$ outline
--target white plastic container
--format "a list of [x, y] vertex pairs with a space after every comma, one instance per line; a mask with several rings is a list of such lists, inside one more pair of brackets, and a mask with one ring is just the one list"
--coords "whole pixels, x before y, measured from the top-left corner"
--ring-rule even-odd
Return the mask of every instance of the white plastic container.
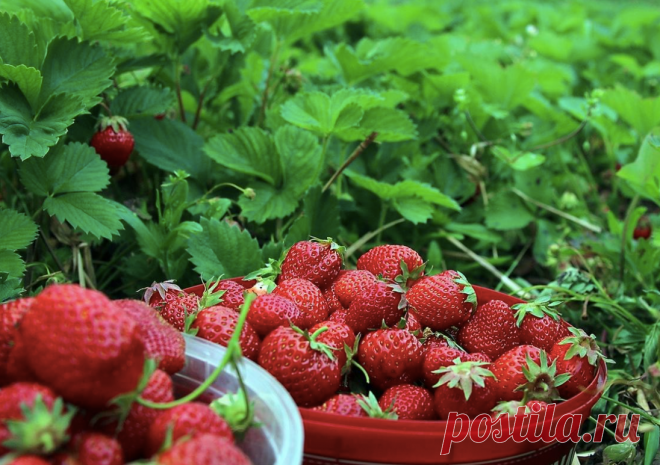
[[[255, 402], [255, 418], [262, 426], [258, 428], [252, 428], [238, 445], [250, 458], [254, 465], [301, 465], [302, 459], [304, 434], [302, 420], [297, 407], [290, 395], [278, 381], [262, 368], [244, 357], [240, 364], [241, 371], [250, 399]], [[175, 385], [175, 395], [182, 396], [192, 391], [210, 376], [226, 352], [224, 347], [196, 337], [184, 335], [186, 343], [186, 363], [184, 369], [172, 377]], [[235, 371], [231, 367], [227, 367], [215, 382], [198, 401], [208, 402], [228, 392], [237, 392], [238, 382]]]

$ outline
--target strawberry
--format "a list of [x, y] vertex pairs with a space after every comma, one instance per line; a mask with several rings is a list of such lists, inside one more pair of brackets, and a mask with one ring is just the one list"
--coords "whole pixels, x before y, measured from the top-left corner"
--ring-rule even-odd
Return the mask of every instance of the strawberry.
[[436, 371], [442, 368], [450, 367], [454, 365], [454, 360], [459, 359], [463, 362], [490, 362], [491, 360], [487, 355], [479, 353], [470, 354], [462, 350], [456, 346], [442, 345], [439, 343], [427, 350], [422, 367], [422, 373], [426, 386], [430, 388], [436, 385], [440, 379], [440, 375]]
[[296, 243], [290, 248], [281, 264], [281, 274], [278, 281], [285, 281], [294, 278], [300, 278], [308, 280], [321, 289], [327, 288], [338, 275], [342, 265], [342, 259], [341, 255], [343, 248], [339, 246], [330, 239], [324, 240], [303, 241]]
[[431, 420], [435, 419], [435, 413], [432, 395], [425, 389], [421, 387], [409, 384], [402, 384], [400, 385], [392, 386], [383, 393], [378, 402], [382, 410], [389, 410], [396, 414], [399, 420]]
[[296, 325], [305, 320], [302, 313], [296, 304], [287, 298], [278, 295], [270, 294], [266, 294], [257, 297], [252, 303], [246, 320], [259, 336], [264, 337], [277, 328], [281, 326], [288, 326], [292, 324]]
[[469, 352], [480, 352], [484, 353], [494, 360], [502, 354], [520, 344], [520, 333], [513, 313], [507, 304], [498, 300], [493, 300], [479, 307], [469, 320], [459, 331], [457, 341]]
[[334, 290], [334, 285], [329, 285], [326, 289], [322, 291], [323, 297], [325, 298], [330, 314], [340, 310], [345, 310], [338, 298]]
[[482, 413], [489, 412], [496, 404], [498, 400], [496, 381], [492, 372], [485, 367], [490, 364], [486, 362], [462, 361], [457, 358], [451, 365], [435, 371], [440, 377], [438, 382], [434, 385], [436, 389], [434, 395], [435, 409], [440, 419], [447, 420], [450, 412], [464, 413], [472, 418]]
[[414, 312], [407, 312], [405, 318], [405, 329], [409, 331], [421, 340], [423, 337], [423, 329], [421, 324], [418, 319], [418, 318]]
[[516, 324], [520, 329], [520, 343], [527, 345], [533, 345], [543, 350], [550, 351], [555, 343], [559, 340], [572, 335], [554, 308], [562, 302], [553, 302], [549, 303], [549, 299], [544, 298], [533, 302], [513, 305], [511, 308], [516, 311]]
[[435, 331], [442, 331], [452, 326], [460, 325], [467, 321], [476, 306], [476, 295], [472, 286], [462, 274], [450, 270], [439, 274], [421, 279], [405, 294], [409, 304], [415, 311], [419, 321], [424, 327], [428, 327]]
[[559, 393], [566, 399], [572, 397], [585, 390], [591, 383], [595, 376], [598, 365], [601, 359], [611, 361], [604, 357], [599, 348], [594, 335], [589, 336], [582, 330], [570, 327], [571, 335], [555, 343], [548, 356], [555, 361], [558, 373], [564, 373], [569, 375], [570, 379], [559, 387]]
[[332, 348], [336, 349], [334, 352], [335, 355], [340, 357], [344, 350], [345, 345], [351, 348], [354, 346], [356, 339], [355, 335], [351, 328], [344, 323], [340, 323], [335, 321], [324, 321], [312, 327], [309, 332], [313, 334], [318, 330], [325, 327], [328, 329], [319, 335], [318, 341], [326, 344]]
[[348, 312], [348, 309], [346, 309], [342, 308], [342, 309], [336, 311], [332, 313], [329, 317], [329, 321], [333, 321], [341, 323], [345, 323]]
[[19, 419], [23, 417], [23, 406], [30, 408], [34, 407], [35, 401], [39, 397], [41, 401], [48, 409], [52, 409], [58, 396], [48, 387], [34, 383], [17, 382], [0, 389], [0, 421], [11, 419]]
[[14, 345], [17, 332], [17, 327], [22, 318], [34, 301], [34, 298], [23, 298], [0, 305], [0, 386], [6, 384], [10, 381], [7, 375], [7, 366], [10, 353]]
[[221, 296], [222, 301], [221, 302], [222, 306], [238, 311], [240, 311], [240, 309], [244, 303], [244, 295], [246, 291], [245, 287], [235, 281], [229, 280], [223, 280], [219, 282], [215, 288], [215, 292], [218, 293], [224, 291]]
[[[233, 334], [240, 315], [232, 309], [219, 305], [204, 309], [199, 312], [191, 326], [191, 331], [196, 331], [195, 336], [217, 343], [226, 348]], [[256, 361], [261, 343], [259, 337], [250, 324], [246, 321], [243, 326], [239, 341], [243, 355], [251, 360]]]
[[125, 118], [119, 117], [103, 117], [100, 122], [97, 131], [92, 138], [90, 144], [111, 169], [118, 169], [125, 165], [129, 158], [134, 148], [134, 139], [131, 133], [127, 130], [128, 122]]
[[146, 455], [151, 456], [159, 452], [166, 440], [175, 442], [184, 437], [193, 438], [205, 434], [211, 434], [222, 437], [233, 443], [234, 439], [232, 431], [228, 423], [207, 405], [199, 402], [190, 402], [162, 411], [154, 420], [149, 429], [146, 446]]
[[49, 465], [49, 462], [45, 460], [41, 457], [36, 455], [24, 455], [13, 458], [5, 465]]
[[122, 449], [118, 441], [110, 437], [97, 433], [87, 432], [78, 436], [74, 440], [77, 458], [77, 462], [81, 465], [124, 465]]
[[423, 348], [425, 354], [433, 348], [438, 347], [449, 347], [460, 350], [462, 352], [464, 352], [462, 348], [456, 344], [454, 340], [443, 333], [439, 332], [434, 332], [428, 328], [427, 328], [423, 331], [421, 339]]
[[263, 341], [258, 360], [260, 365], [278, 380], [288, 391], [299, 406], [306, 407], [318, 405], [332, 396], [340, 388], [342, 367], [332, 348], [318, 341], [318, 337], [324, 333], [322, 329], [311, 334], [295, 327], [279, 327], [269, 334]]
[[388, 327], [397, 324], [401, 319], [404, 313], [405, 300], [400, 288], [395, 285], [389, 285], [384, 282], [377, 282], [376, 285], [367, 289], [356, 299], [352, 303], [348, 310], [345, 322], [357, 333], [366, 333], [368, 329], [380, 328], [384, 322]]
[[6, 368], [7, 378], [10, 382], [32, 382], [37, 383], [39, 381], [28, 365], [26, 359], [26, 346], [19, 330], [14, 337], [14, 345], [9, 355]]
[[[393, 281], [397, 276], [402, 275], [407, 282], [409, 278], [414, 279], [422, 275], [424, 262], [419, 254], [411, 248], [400, 245], [382, 245], [371, 249], [360, 257], [357, 262], [357, 270], [366, 270], [377, 276], [381, 275], [382, 277]], [[405, 270], [401, 268], [403, 263]]]
[[359, 403], [360, 397], [355, 394], [336, 394], [325, 402], [317, 407], [312, 408], [312, 410], [327, 412], [345, 416], [358, 417], [368, 417], [367, 413]]
[[114, 301], [115, 305], [131, 316], [138, 325], [140, 334], [144, 343], [146, 356], [158, 360], [158, 368], [170, 374], [176, 373], [182, 369], [185, 363], [185, 342], [182, 334], [166, 322], [153, 308], [141, 301], [128, 299]]
[[372, 273], [366, 270], [349, 270], [335, 281], [333, 285], [334, 291], [342, 306], [346, 308], [350, 307], [351, 303], [357, 298], [366, 290], [376, 285], [378, 281]]
[[153, 283], [152, 286], [145, 291], [144, 299], [149, 305], [158, 310], [163, 318], [171, 325], [179, 331], [184, 332], [186, 329], [186, 321], [200, 309], [200, 297], [194, 294], [190, 294], [185, 292], [171, 282], [167, 281], [163, 283]]
[[253, 465], [248, 457], [231, 442], [225, 438], [211, 434], [203, 434], [192, 439], [180, 441], [157, 458], [158, 465], [191, 465], [195, 464], [214, 465]]
[[66, 400], [86, 408], [104, 408], [109, 401], [119, 395], [135, 389], [143, 373], [145, 347], [140, 335], [140, 328], [128, 314], [116, 306], [102, 293], [77, 286], [64, 284], [49, 286], [39, 295], [25, 315], [19, 329], [23, 340], [30, 342], [24, 347], [27, 364], [39, 380], [51, 387]]
[[316, 324], [328, 318], [329, 312], [328, 305], [319, 288], [309, 281], [301, 278], [294, 278], [287, 280], [282, 280], [274, 290], [272, 294], [287, 298], [295, 303], [303, 315], [297, 325], [303, 329], [307, 329]]
[[366, 371], [372, 384], [377, 388], [383, 390], [398, 384], [409, 384], [419, 378], [423, 361], [422, 345], [414, 335], [404, 329], [395, 328], [380, 329], [365, 335], [359, 344], [358, 353], [358, 361]]

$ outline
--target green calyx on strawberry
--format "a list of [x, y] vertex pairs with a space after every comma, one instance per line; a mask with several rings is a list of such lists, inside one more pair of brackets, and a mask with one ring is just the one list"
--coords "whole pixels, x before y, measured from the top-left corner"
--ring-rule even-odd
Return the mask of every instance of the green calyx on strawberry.
[[557, 388], [568, 381], [572, 375], [565, 373], [557, 375], [556, 361], [548, 365], [547, 353], [542, 349], [539, 356], [540, 362], [538, 365], [527, 353], [526, 358], [526, 364], [521, 367], [524, 375], [528, 382], [517, 387], [516, 391], [524, 391], [523, 403], [529, 400], [538, 400], [546, 402], [550, 402], [562, 399]]
[[54, 452], [61, 446], [68, 442], [68, 430], [72, 419], [76, 412], [75, 408], [68, 406], [66, 410], [62, 398], [57, 398], [50, 409], [44, 402], [40, 394], [35, 399], [33, 406], [29, 407], [24, 404], [20, 406], [23, 414], [23, 419], [17, 420], [4, 420], [11, 437], [1, 444], [12, 450], [23, 453], [48, 454]]
[[597, 344], [595, 335], [587, 335], [583, 330], [573, 327], [569, 328], [569, 330], [574, 336], [567, 337], [558, 343], [558, 345], [563, 345], [570, 344], [571, 346], [566, 353], [564, 359], [569, 360], [576, 356], [581, 358], [585, 358], [590, 365], [596, 366], [599, 360], [602, 359], [608, 363], [614, 363], [614, 361], [605, 357]]
[[522, 413], [523, 414], [531, 413], [531, 409], [522, 402], [520, 401], [515, 400], [511, 401], [504, 401], [500, 402], [491, 410], [492, 416], [496, 417], [503, 416], [514, 416]]
[[255, 280], [263, 284], [266, 288], [267, 293], [272, 292], [276, 286], [276, 279], [281, 273], [281, 265], [286, 256], [286, 250], [278, 261], [277, 260], [270, 258], [268, 263], [264, 267], [247, 274], [243, 279], [245, 281], [250, 281]]
[[310, 236], [310, 241], [315, 242], [321, 245], [330, 247], [330, 249], [339, 253], [343, 260], [346, 249], [344, 246], [341, 246], [335, 242], [331, 237], [327, 237], [326, 239], [322, 239], [314, 237], [315, 236]]
[[462, 351], [467, 352], [464, 348], [459, 345], [454, 339], [442, 332], [438, 331], [433, 331], [431, 328], [427, 327], [423, 330], [421, 340], [419, 341], [423, 344], [430, 338], [434, 337], [443, 339], [447, 344], [450, 348]]
[[543, 297], [531, 302], [512, 305], [512, 310], [516, 310], [516, 324], [519, 328], [527, 315], [533, 316], [537, 318], [544, 318], [546, 315], [558, 322], [561, 317], [555, 308], [564, 302], [558, 301], [550, 302], [549, 297]]
[[237, 438], [242, 438], [247, 431], [251, 428], [261, 426], [261, 424], [254, 419], [254, 401], [250, 400], [245, 391], [241, 388], [235, 393], [228, 393], [212, 401], [209, 407], [227, 422]]
[[[401, 310], [408, 306], [408, 302], [406, 298], [406, 289], [404, 288], [405, 284], [403, 285], [397, 282], [393, 283], [390, 282], [388, 285], [394, 292], [401, 294], [401, 298], [398, 304], [398, 309]], [[379, 275], [378, 279], [386, 282], [388, 282], [380, 276]], [[404, 263], [402, 260], [402, 264]]]
[[215, 291], [219, 284], [221, 277], [219, 277], [217, 281], [213, 278], [208, 281], [203, 283], [204, 287], [204, 290], [201, 297], [199, 298], [197, 308], [191, 311], [186, 310], [185, 324], [183, 333], [195, 336], [199, 330], [191, 327], [200, 311], [218, 305], [223, 301], [222, 297], [226, 291], [224, 290]]
[[424, 273], [426, 267], [426, 263], [423, 263], [410, 271], [407, 264], [403, 259], [400, 261], [400, 265], [402, 272], [402, 274], [396, 276], [394, 280], [400, 285], [404, 292], [408, 289], [410, 285], [418, 280]]
[[463, 392], [467, 401], [470, 397], [475, 384], [482, 388], [485, 386], [485, 377], [491, 377], [495, 379], [494, 374], [489, 370], [483, 367], [490, 363], [473, 361], [461, 362], [460, 357], [453, 360], [453, 365], [433, 371], [436, 374], [442, 374], [442, 378], [432, 387], [436, 388], [445, 384], [450, 388], [460, 388]]
[[352, 371], [354, 367], [361, 371], [364, 376], [367, 384], [369, 381], [369, 376], [363, 366], [356, 361], [356, 357], [359, 347], [360, 339], [362, 334], [356, 334], [355, 341], [353, 347], [350, 347], [348, 344], [344, 343], [344, 349], [347, 357], [346, 364], [342, 368], [342, 372], [341, 372], [344, 381], [344, 385], [348, 385], [348, 378]]
[[389, 407], [384, 410], [380, 407], [377, 399], [371, 391], [366, 395], [357, 395], [357, 402], [360, 406], [367, 414], [370, 418], [376, 418], [392, 420], [398, 420], [398, 415], [394, 412], [392, 410], [394, 406], [394, 400]]
[[473, 312], [477, 306], [477, 298], [476, 293], [472, 285], [467, 279], [463, 273], [456, 271], [459, 276], [452, 280], [457, 284], [463, 286], [462, 290], [460, 292], [466, 295], [465, 302], [471, 303], [473, 307]]
[[336, 349], [324, 343], [318, 341], [317, 338], [323, 333], [329, 329], [327, 326], [317, 329], [311, 336], [307, 330], [303, 330], [292, 324], [291, 327], [294, 331], [303, 336], [309, 343], [311, 349], [319, 352], [327, 356], [330, 360], [334, 361], [336, 358], [333, 352]]
[[98, 123], [97, 128], [100, 132], [111, 126], [115, 133], [123, 132], [127, 131], [128, 125], [128, 121], [126, 118], [119, 116], [107, 116], [101, 118]]

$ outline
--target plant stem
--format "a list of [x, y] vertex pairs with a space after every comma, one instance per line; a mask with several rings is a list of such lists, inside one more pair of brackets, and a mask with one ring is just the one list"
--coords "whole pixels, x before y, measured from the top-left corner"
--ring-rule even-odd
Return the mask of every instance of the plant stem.
[[630, 204], [626, 212], [623, 228], [621, 242], [621, 247], [619, 265], [619, 278], [621, 283], [624, 283], [625, 268], [626, 254], [627, 238], [629, 227], [630, 219], [632, 214], [636, 207], [639, 202], [640, 198], [638, 193], [633, 199]]
[[586, 119], [581, 122], [579, 126], [571, 132], [557, 139], [547, 143], [538, 145], [533, 147], [528, 150], [535, 151], [545, 149], [557, 145], [559, 145], [571, 139], [579, 134], [584, 128], [587, 124], [588, 120]]
[[381, 242], [382, 230], [387, 214], [389, 208], [389, 204], [385, 201], [381, 201], [381, 210], [379, 222], [378, 227], [378, 234], [376, 240], [377, 244]]
[[193, 122], [192, 127], [193, 130], [196, 130], [199, 124], [201, 115], [201, 111], [203, 106], [204, 99], [209, 86], [215, 77], [211, 76], [207, 81], [199, 96], [198, 103]]
[[323, 186], [322, 192], [325, 192], [332, 184], [351, 163], [374, 141], [378, 134], [377, 132], [372, 132], [365, 140], [361, 142], [348, 158], [339, 168], [333, 175], [327, 183]]
[[182, 122], [186, 123], [186, 118], [185, 111], [182, 98], [182, 94], [180, 82], [180, 67], [181, 65], [180, 56], [177, 56], [177, 58], [174, 62], [175, 69], [174, 71], [175, 75], [176, 91], [177, 99], [180, 113], [180, 117]]
[[368, 233], [363, 236], [356, 242], [346, 249], [344, 256], [348, 258], [370, 240], [381, 232], [406, 221], [404, 218], [400, 218], [383, 226], [376, 230]]
[[39, 226], [39, 230], [40, 236], [50, 254], [54, 260], [60, 271], [66, 276], [66, 274], [64, 271], [64, 267], [59, 258], [56, 254], [45, 235], [41, 227], [42, 226]]
[[484, 142], [488, 140], [483, 133], [479, 130], [474, 121], [469, 110], [465, 110], [465, 115], [468, 122], [470, 126], [475, 133], [481, 141], [485, 141]]
[[281, 42], [276, 39], [276, 43], [272, 54], [270, 59], [270, 63], [265, 83], [264, 92], [263, 92], [261, 105], [256, 126], [261, 127], [265, 118], [265, 114], [267, 109], [268, 102], [270, 95], [270, 82], [272, 78], [278, 59], [281, 46]]

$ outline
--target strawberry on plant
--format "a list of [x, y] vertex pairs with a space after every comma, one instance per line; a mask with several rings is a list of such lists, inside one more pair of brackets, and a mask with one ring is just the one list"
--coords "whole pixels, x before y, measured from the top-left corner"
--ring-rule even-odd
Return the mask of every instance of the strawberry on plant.
[[190, 402], [162, 411], [153, 421], [149, 428], [145, 452], [147, 456], [152, 456], [159, 452], [167, 440], [173, 443], [184, 437], [193, 438], [205, 434], [211, 434], [222, 437], [233, 443], [234, 439], [231, 428], [226, 421], [207, 405], [199, 402]]
[[585, 390], [591, 383], [595, 376], [600, 359], [608, 361], [601, 352], [594, 335], [588, 335], [582, 330], [570, 327], [571, 335], [557, 342], [548, 354], [556, 363], [557, 372], [570, 375], [570, 379], [559, 387], [559, 393], [566, 399], [574, 396]]
[[475, 417], [482, 413], [488, 412], [494, 407], [498, 400], [498, 395], [496, 385], [497, 381], [492, 371], [486, 368], [490, 364], [486, 362], [470, 361], [462, 361], [458, 358], [450, 365], [434, 371], [439, 377], [439, 381], [434, 385], [436, 389], [434, 395], [435, 409], [440, 419], [446, 420], [451, 412], [464, 413], [471, 417]]
[[263, 341], [258, 360], [260, 365], [278, 380], [288, 391], [299, 406], [308, 407], [318, 405], [332, 396], [340, 388], [342, 367], [332, 347], [318, 341], [319, 336], [323, 333], [324, 327], [311, 334], [296, 327], [279, 327], [269, 334]]
[[348, 270], [340, 277], [333, 284], [334, 291], [342, 306], [348, 309], [356, 298], [360, 297], [364, 291], [376, 285], [378, 281], [372, 273], [366, 270]]
[[[190, 328], [196, 336], [216, 343], [226, 347], [233, 334], [240, 315], [232, 309], [219, 305], [204, 309], [199, 312], [196, 317]], [[243, 324], [239, 342], [243, 355], [251, 360], [256, 361], [258, 355], [261, 342], [259, 337], [248, 321]]]
[[291, 324], [297, 325], [305, 321], [301, 311], [296, 304], [287, 298], [273, 294], [266, 294], [257, 297], [252, 304], [247, 317], [247, 321], [260, 337], [264, 337], [280, 326], [288, 326]]
[[[366, 270], [377, 276], [381, 276], [386, 279], [393, 280], [398, 276], [402, 276], [403, 282], [413, 281], [423, 275], [423, 260], [419, 254], [411, 248], [400, 245], [381, 245], [371, 249], [360, 257], [357, 262], [357, 270]], [[406, 270], [402, 269], [402, 263]]]
[[540, 299], [534, 302], [513, 305], [511, 308], [516, 311], [516, 324], [520, 329], [520, 343], [528, 345], [533, 345], [543, 350], [550, 351], [555, 342], [565, 337], [570, 336], [570, 332], [558, 313], [555, 309], [562, 302], [549, 302], [549, 299]]
[[329, 237], [327, 240], [320, 240], [302, 241], [294, 244], [288, 251], [280, 266], [281, 272], [279, 278], [279, 282], [294, 278], [301, 278], [310, 281], [321, 289], [325, 288], [333, 282], [338, 275], [343, 262], [342, 258], [343, 248], [332, 241]]
[[513, 313], [507, 304], [498, 300], [493, 300], [479, 307], [465, 325], [459, 330], [457, 342], [469, 352], [479, 352], [484, 353], [494, 360], [502, 354], [520, 344], [520, 330], [516, 325], [516, 321]]
[[479, 353], [470, 354], [462, 350], [456, 345], [451, 346], [447, 343], [444, 345], [437, 343], [426, 351], [422, 369], [422, 373], [424, 380], [426, 386], [430, 388], [436, 385], [441, 378], [436, 370], [452, 366], [456, 363], [454, 361], [458, 359], [463, 362], [490, 362], [491, 360], [487, 355]]
[[99, 123], [97, 132], [92, 137], [90, 144], [111, 169], [118, 169], [125, 165], [129, 158], [134, 148], [134, 139], [131, 133], [127, 130], [128, 122], [125, 118], [116, 116], [112, 117], [103, 117]]
[[100, 292], [85, 289], [76, 285], [50, 285], [39, 295], [25, 315], [20, 326], [21, 337], [25, 342], [25, 360], [36, 377], [68, 401], [87, 408], [103, 408], [116, 396], [134, 390], [142, 376], [145, 359], [145, 347], [140, 335], [140, 329], [135, 321]]
[[467, 321], [476, 306], [476, 295], [472, 286], [462, 274], [450, 270], [433, 276], [423, 278], [410, 288], [406, 295], [409, 304], [412, 308], [422, 326], [430, 328], [435, 331], [442, 331], [452, 326], [460, 325]]
[[22, 298], [0, 305], [0, 386], [6, 384], [10, 381], [7, 375], [7, 366], [10, 354], [14, 346], [17, 332], [17, 328], [19, 323], [28, 309], [33, 304], [34, 298]]
[[162, 465], [182, 465], [186, 464], [223, 465], [252, 465], [250, 459], [236, 446], [225, 438], [211, 434], [204, 434], [188, 440], [184, 439], [178, 442], [169, 449], [157, 457], [157, 464]]
[[403, 384], [389, 387], [381, 396], [378, 402], [382, 410], [389, 410], [396, 414], [399, 420], [431, 420], [435, 419], [435, 415], [433, 398], [430, 392], [422, 387], [409, 384]]
[[320, 289], [311, 282], [305, 279], [295, 278], [285, 280], [281, 280], [272, 293], [286, 298], [295, 303], [301, 312], [301, 317], [296, 325], [303, 329], [307, 329], [316, 324], [327, 319], [329, 312], [327, 303]]
[[390, 284], [380, 281], [373, 286], [368, 288], [356, 299], [352, 303], [348, 310], [345, 322], [357, 333], [366, 333], [368, 329], [380, 328], [384, 322], [387, 326], [395, 325], [400, 321], [404, 313], [405, 299], [401, 289], [397, 284]]

